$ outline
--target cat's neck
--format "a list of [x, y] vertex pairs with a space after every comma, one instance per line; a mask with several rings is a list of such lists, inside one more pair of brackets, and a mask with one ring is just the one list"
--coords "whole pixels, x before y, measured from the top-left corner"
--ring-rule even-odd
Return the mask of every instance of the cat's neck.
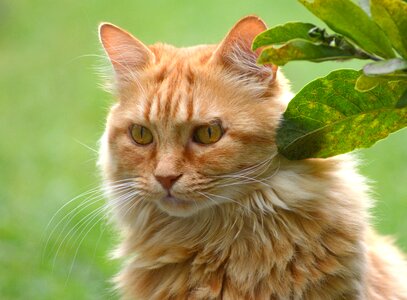
[[[349, 269], [362, 268], [360, 258], [365, 226], [367, 199], [365, 195], [363, 179], [354, 172], [352, 162], [342, 159], [331, 159], [292, 163], [283, 159], [278, 172], [251, 194], [238, 200], [242, 205], [230, 203], [221, 205], [188, 218], [177, 218], [164, 215], [155, 208], [149, 205], [140, 208], [139, 213], [143, 216], [128, 233], [126, 240], [119, 249], [118, 256], [138, 255], [132, 259], [131, 270], [145, 270], [161, 269], [168, 273], [178, 274], [177, 268], [184, 270], [199, 285], [209, 284], [203, 282], [208, 274], [223, 274], [248, 293], [253, 287], [247, 286], [248, 278], [276, 275], [274, 287], [282, 296], [287, 284], [292, 285], [293, 276], [303, 285], [308, 284], [307, 274], [313, 274], [315, 280], [328, 280], [324, 276]], [[290, 276], [285, 282], [278, 279], [288, 272]], [[355, 280], [361, 279], [357, 275]]]

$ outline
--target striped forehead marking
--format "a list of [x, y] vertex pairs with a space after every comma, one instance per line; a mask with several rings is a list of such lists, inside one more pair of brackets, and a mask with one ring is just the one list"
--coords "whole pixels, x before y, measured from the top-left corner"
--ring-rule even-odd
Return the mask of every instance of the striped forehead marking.
[[189, 67], [183, 66], [181, 64], [177, 64], [169, 69], [164, 67], [161, 69], [156, 78], [157, 89], [153, 91], [151, 96], [147, 98], [144, 107], [144, 117], [148, 122], [153, 120], [162, 122], [168, 124], [173, 119], [182, 119], [182, 121], [190, 121], [194, 115], [193, 91], [195, 78], [193, 73]]

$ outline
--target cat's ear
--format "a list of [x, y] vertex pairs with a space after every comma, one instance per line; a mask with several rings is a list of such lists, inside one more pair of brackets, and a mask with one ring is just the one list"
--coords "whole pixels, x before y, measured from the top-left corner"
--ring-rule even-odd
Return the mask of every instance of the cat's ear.
[[218, 63], [222, 63], [228, 67], [250, 75], [256, 75], [262, 77], [268, 77], [274, 80], [277, 70], [277, 66], [271, 65], [263, 66], [257, 65], [257, 58], [261, 51], [261, 49], [253, 51], [251, 47], [253, 41], [256, 36], [267, 29], [267, 27], [263, 20], [256, 16], [247, 16], [236, 23], [216, 49], [212, 59]]
[[99, 27], [99, 38], [112, 64], [116, 74], [125, 76], [136, 72], [155, 60], [154, 53], [144, 44], [126, 31], [110, 23], [102, 23]]

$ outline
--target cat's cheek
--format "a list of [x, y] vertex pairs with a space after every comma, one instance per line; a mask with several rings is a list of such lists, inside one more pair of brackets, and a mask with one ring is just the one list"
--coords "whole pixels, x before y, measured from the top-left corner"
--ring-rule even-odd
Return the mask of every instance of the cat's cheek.
[[117, 161], [112, 157], [108, 142], [108, 137], [106, 131], [102, 136], [100, 140], [100, 146], [99, 151], [98, 164], [104, 175], [106, 176], [116, 171], [117, 169]]
[[226, 140], [224, 141], [220, 141], [215, 145], [194, 145], [191, 147], [192, 157], [189, 161], [192, 169], [196, 172], [200, 174], [216, 175], [216, 174], [228, 172], [234, 164], [235, 159], [239, 152], [239, 149], [232, 143]]
[[143, 163], [144, 165], [144, 160], [143, 156], [135, 154], [131, 152], [121, 151], [119, 151], [113, 155], [114, 159], [116, 162], [116, 169], [118, 173], [127, 174], [133, 174], [135, 175], [139, 173], [142, 173], [144, 168]]

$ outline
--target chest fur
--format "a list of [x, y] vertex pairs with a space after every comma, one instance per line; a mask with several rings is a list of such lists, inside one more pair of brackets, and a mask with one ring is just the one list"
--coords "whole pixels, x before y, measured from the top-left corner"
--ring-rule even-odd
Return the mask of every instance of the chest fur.
[[327, 222], [318, 222], [318, 218], [327, 218], [317, 214], [300, 217], [293, 212], [277, 209], [275, 215], [266, 215], [256, 218], [249, 215], [242, 217], [243, 221], [237, 222], [235, 226], [219, 233], [223, 238], [206, 243], [199, 244], [192, 248], [175, 246], [164, 249], [160, 247], [140, 252], [119, 276], [118, 282], [128, 294], [130, 299], [285, 299], [358, 299], [363, 279], [364, 257], [362, 240], [360, 231]]

